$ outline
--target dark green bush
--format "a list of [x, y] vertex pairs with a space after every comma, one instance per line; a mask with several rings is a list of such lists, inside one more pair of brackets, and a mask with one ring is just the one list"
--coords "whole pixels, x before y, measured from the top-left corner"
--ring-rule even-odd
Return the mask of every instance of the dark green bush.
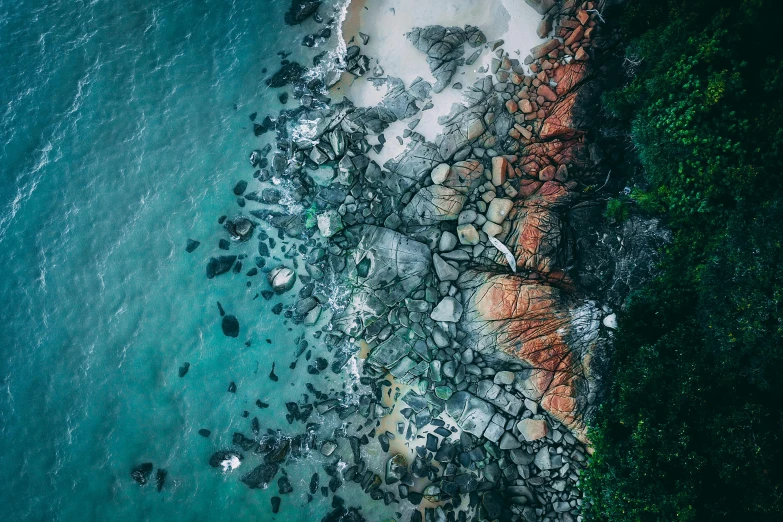
[[648, 188], [630, 196], [644, 211], [658, 213], [674, 230], [657, 280], [633, 294], [620, 320], [607, 376], [607, 397], [589, 431], [595, 451], [584, 479], [591, 520], [621, 521], [724, 520], [776, 520], [783, 516], [783, 480], [778, 471], [783, 463], [783, 197], [781, 183], [783, 140], [783, 60], [774, 26], [781, 18], [781, 2], [758, 0], [627, 1], [620, 18], [634, 75], [624, 89], [604, 95], [606, 109], [627, 123]]

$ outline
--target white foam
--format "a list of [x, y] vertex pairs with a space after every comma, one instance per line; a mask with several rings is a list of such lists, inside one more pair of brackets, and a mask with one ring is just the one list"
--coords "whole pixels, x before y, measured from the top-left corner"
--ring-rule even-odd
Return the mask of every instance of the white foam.
[[231, 471], [238, 468], [242, 463], [236, 455], [232, 455], [230, 459], [223, 460], [220, 464], [224, 473]]

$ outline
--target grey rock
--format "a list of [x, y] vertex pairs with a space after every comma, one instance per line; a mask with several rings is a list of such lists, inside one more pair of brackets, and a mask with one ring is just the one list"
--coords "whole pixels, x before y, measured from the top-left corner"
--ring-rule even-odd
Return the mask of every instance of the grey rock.
[[467, 209], [469, 210], [464, 210], [459, 214], [458, 219], [458, 225], [473, 223], [477, 217], [477, 213], [471, 209]]
[[495, 374], [494, 379], [494, 383], [502, 385], [509, 385], [514, 383], [515, 377], [515, 373], [508, 371], [500, 371]]
[[461, 391], [454, 394], [446, 403], [446, 411], [464, 431], [478, 437], [482, 436], [489, 424], [495, 412], [494, 407], [486, 402], [465, 391]]
[[533, 462], [539, 469], [543, 471], [548, 470], [553, 468], [549, 452], [548, 447], [544, 446], [537, 452], [534, 458]]
[[[452, 232], [444, 231], [441, 235], [439, 242], [438, 248], [440, 252], [448, 252], [454, 249], [458, 243], [458, 239]], [[460, 217], [462, 214], [460, 212]]]
[[413, 222], [420, 225], [431, 225], [441, 221], [456, 220], [468, 197], [457, 189], [441, 185], [433, 185], [421, 189], [416, 193], [410, 203], [403, 209], [402, 218], [404, 222]]
[[435, 321], [452, 322], [458, 322], [462, 315], [463, 311], [462, 305], [453, 297], [447, 296], [442, 299], [429, 316]]
[[478, 244], [480, 239], [479, 234], [473, 224], [465, 224], [463, 225], [458, 225], [457, 230], [457, 234], [461, 244], [468, 245], [474, 245]]
[[362, 227], [352, 227], [350, 231], [361, 238], [358, 245], [351, 253], [351, 259], [356, 268], [356, 275], [353, 281], [354, 291], [348, 304], [334, 321], [335, 326], [341, 331], [349, 335], [356, 335], [367, 326], [388, 312], [389, 307], [397, 304], [419, 287], [429, 272], [431, 263], [430, 249], [425, 245], [387, 228], [366, 225]]
[[438, 348], [447, 348], [450, 344], [450, 340], [447, 334], [443, 329], [436, 325], [432, 332], [432, 337], [434, 342]]
[[294, 271], [289, 268], [282, 266], [273, 269], [267, 274], [267, 278], [274, 292], [278, 294], [281, 294], [290, 290], [294, 286], [296, 279], [296, 275]]
[[296, 313], [303, 316], [318, 306], [318, 301], [313, 297], [307, 297], [309, 298], [302, 299], [297, 302], [295, 309]]
[[436, 273], [436, 274], [441, 281], [455, 281], [459, 276], [459, 271], [437, 254], [433, 254], [433, 263]]
[[447, 163], [442, 163], [438, 165], [431, 171], [430, 176], [434, 184], [441, 184], [446, 181], [449, 175], [451, 168]]
[[380, 344], [374, 348], [367, 359], [367, 363], [379, 369], [389, 369], [395, 366], [401, 359], [407, 355], [411, 348], [410, 344], [399, 336], [394, 335], [386, 341]]
[[320, 232], [323, 237], [327, 238], [331, 237], [340, 232], [343, 228], [343, 223], [340, 215], [334, 210], [329, 210], [322, 213], [317, 216], [317, 224]]
[[457, 27], [428, 26], [424, 28], [415, 28], [405, 35], [416, 48], [427, 55], [427, 62], [433, 75], [436, 79], [436, 83], [433, 88], [434, 92], [441, 92], [449, 83], [457, 69], [458, 60], [464, 55], [463, 43], [467, 42], [476, 47], [487, 40], [481, 31], [474, 27], [468, 26], [464, 30]]
[[533, 462], [534, 456], [522, 449], [516, 449], [509, 452], [511, 460], [517, 465], [526, 466]]
[[321, 454], [328, 457], [328, 456], [332, 455], [337, 448], [338, 447], [336, 442], [327, 440], [322, 443], [320, 450]]
[[500, 450], [509, 450], [516, 449], [521, 447], [521, 443], [509, 432], [505, 432], [501, 438], [499, 444]]

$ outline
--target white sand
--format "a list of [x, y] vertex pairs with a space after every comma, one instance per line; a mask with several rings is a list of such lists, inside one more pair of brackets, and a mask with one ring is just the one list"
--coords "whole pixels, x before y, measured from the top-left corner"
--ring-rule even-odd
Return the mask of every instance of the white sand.
[[[400, 78], [408, 87], [418, 76], [434, 85], [435, 80], [429, 70], [424, 53], [417, 50], [406, 38], [405, 34], [413, 28], [431, 25], [456, 26], [475, 25], [483, 31], [490, 43], [498, 39], [504, 39], [503, 47], [512, 58], [523, 60], [530, 48], [541, 43], [535, 31], [542, 17], [522, 0], [449, 0], [445, 2], [434, 0], [353, 0], [343, 27], [343, 36], [348, 43], [353, 36], [362, 53], [371, 58], [370, 74], [355, 80], [348, 73], [333, 90], [333, 94], [345, 94], [358, 106], [372, 106], [378, 103], [386, 93], [386, 88], [377, 89], [367, 80], [376, 64], [381, 64], [385, 75]], [[421, 133], [429, 141], [433, 142], [441, 129], [436, 118], [449, 113], [452, 103], [461, 103], [462, 92], [448, 87], [441, 92], [433, 95], [434, 108], [416, 115], [422, 119], [415, 131]], [[489, 65], [494, 55], [487, 46], [483, 46], [481, 57], [470, 66], [460, 67], [451, 82], [459, 82], [468, 87], [485, 74], [478, 73], [479, 68]], [[402, 134], [407, 122], [389, 128], [385, 133], [387, 142], [380, 154], [370, 153], [370, 157], [381, 165], [404, 150], [394, 137]], [[363, 45], [358, 31], [371, 36], [368, 45]], [[476, 50], [465, 44], [465, 59]]]

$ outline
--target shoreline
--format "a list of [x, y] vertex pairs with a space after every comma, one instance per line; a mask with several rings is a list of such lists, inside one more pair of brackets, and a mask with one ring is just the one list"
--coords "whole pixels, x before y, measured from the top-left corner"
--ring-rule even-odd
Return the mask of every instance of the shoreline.
[[[550, 511], [578, 516], [578, 478], [588, 453], [583, 418], [591, 407], [589, 357], [607, 333], [600, 320], [612, 311], [580, 298], [564, 264], [563, 213], [579, 199], [579, 189], [589, 184], [585, 136], [572, 115], [597, 26], [591, 3], [562, 2], [548, 15], [556, 34], [540, 29], [542, 16], [526, 5], [507, 12], [508, 0], [495, 0], [489, 6], [458, 0], [438, 9], [399, 0], [393, 10], [351, 1], [341, 27], [346, 46], [345, 70], [330, 90], [331, 102], [299, 85], [293, 92], [302, 105], [276, 121], [277, 149], [255, 150], [250, 158], [261, 186], [256, 200], [262, 207], [248, 212], [263, 223], [228, 222], [234, 229], [271, 225], [279, 237], [299, 241], [304, 267], [287, 261], [263, 268], [272, 289], [265, 298], [285, 301], [274, 306], [295, 324], [303, 324], [334, 358], [330, 370], [340, 375], [348, 363], [359, 380], [348, 394], [314, 390], [315, 403], [288, 407], [292, 421], [337, 414], [344, 425], [330, 435], [310, 433], [308, 445], [334, 461], [333, 480], [357, 483], [372, 499], [413, 507], [412, 520], [450, 512], [496, 518], [505, 510], [531, 521], [542, 513], [531, 507], [546, 497]], [[241, 479], [265, 488], [278, 469], [267, 462]], [[347, 297], [336, 310], [329, 310], [331, 288], [318, 281], [341, 282], [339, 292]], [[352, 458], [339, 452], [349, 440]], [[287, 199], [288, 211], [270, 204]], [[531, 44], [530, 56], [514, 46]]]

